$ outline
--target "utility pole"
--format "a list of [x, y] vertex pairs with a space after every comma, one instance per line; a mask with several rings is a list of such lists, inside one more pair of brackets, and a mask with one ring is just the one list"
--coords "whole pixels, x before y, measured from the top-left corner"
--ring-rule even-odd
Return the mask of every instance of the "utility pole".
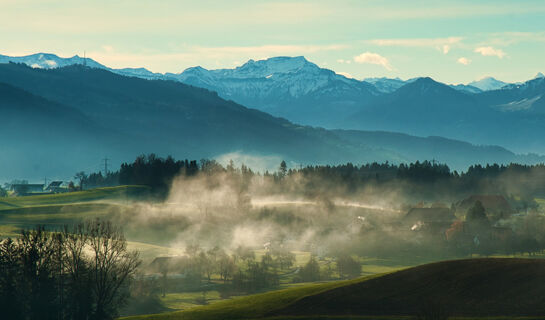
[[111, 160], [105, 157], [103, 160], [104, 162], [104, 177], [106, 177], [108, 172], [108, 161]]

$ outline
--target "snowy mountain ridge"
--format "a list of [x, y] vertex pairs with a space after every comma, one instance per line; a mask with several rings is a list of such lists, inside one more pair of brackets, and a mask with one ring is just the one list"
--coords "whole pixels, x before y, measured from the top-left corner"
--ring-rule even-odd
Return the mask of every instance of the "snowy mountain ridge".
[[165, 74], [182, 82], [197, 86], [203, 86], [209, 89], [217, 91], [221, 96], [228, 97], [235, 95], [242, 90], [245, 96], [250, 96], [261, 100], [270, 95], [288, 95], [283, 98], [299, 98], [333, 86], [342, 92], [349, 91], [364, 91], [372, 95], [378, 94], [377, 90], [372, 86], [366, 83], [340, 75], [328, 69], [322, 68], [300, 56], [298, 57], [276, 57], [258, 61], [250, 60], [241, 66], [233, 69], [226, 69], [208, 70], [201, 67], [188, 68], [179, 74]]

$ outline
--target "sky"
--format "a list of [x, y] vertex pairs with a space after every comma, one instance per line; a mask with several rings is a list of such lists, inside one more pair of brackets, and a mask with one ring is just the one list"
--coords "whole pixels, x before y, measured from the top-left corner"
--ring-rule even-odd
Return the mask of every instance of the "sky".
[[181, 72], [186, 68], [199, 65], [209, 69], [232, 68], [252, 59], [257, 60], [275, 56], [303, 56], [320, 66], [357, 79], [372, 77], [398, 77], [405, 79], [426, 75], [445, 83], [464, 83], [490, 76], [509, 82], [524, 81], [545, 70], [545, 0], [507, 1], [501, 0], [459, 1], [378, 0], [294, 1], [231, 0], [227, 1], [139, 0], [0, 0], [0, 54], [20, 56], [40, 52], [54, 53], [65, 58], [83, 54], [112, 68], [143, 67], [155, 72]]

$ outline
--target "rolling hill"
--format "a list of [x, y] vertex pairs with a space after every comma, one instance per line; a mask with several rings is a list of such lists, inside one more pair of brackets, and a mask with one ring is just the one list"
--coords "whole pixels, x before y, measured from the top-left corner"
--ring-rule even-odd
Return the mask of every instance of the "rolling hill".
[[544, 296], [545, 292], [545, 261], [537, 259], [473, 259], [434, 263], [400, 271], [365, 281], [344, 286], [303, 298], [287, 307], [271, 314], [296, 315], [415, 315], [425, 309], [427, 304], [436, 303], [441, 304], [451, 316], [545, 316]]
[[430, 305], [440, 305], [448, 316], [479, 317], [501, 317], [544, 316], [545, 312], [544, 296], [545, 292], [545, 261], [538, 259], [470, 259], [439, 262], [420, 266], [379, 276], [347, 281], [305, 286], [301, 287], [238, 298], [180, 312], [131, 317], [125, 319], [182, 319], [187, 320], [226, 319], [360, 319], [382, 317], [393, 319], [423, 314]]
[[463, 141], [444, 138], [436, 136], [422, 137], [408, 135], [400, 133], [379, 131], [345, 130], [332, 130], [337, 136], [350, 143], [356, 145], [376, 146], [386, 150], [393, 150], [402, 155], [405, 161], [412, 162], [426, 160], [434, 160], [440, 163], [447, 163], [454, 169], [467, 167], [468, 162], [464, 155], [469, 155], [478, 159], [484, 163], [506, 163], [529, 162], [539, 163], [543, 158], [537, 155], [520, 155], [499, 146], [474, 145]]
[[[0, 112], [2, 116], [0, 120], [0, 143], [2, 147], [0, 154], [0, 166], [2, 172], [0, 176], [4, 179], [22, 177], [42, 177], [46, 174], [63, 176], [74, 174], [74, 164], [86, 163], [90, 154], [110, 154], [117, 156], [124, 154], [131, 140], [114, 129], [108, 129], [94, 121], [80, 111], [60, 103], [49, 100], [4, 83], [0, 83]], [[122, 141], [130, 141], [122, 145]], [[66, 168], [72, 168], [67, 173]]]
[[[11, 147], [3, 150], [0, 166], [12, 168], [3, 174], [2, 178], [38, 176], [60, 174], [58, 169], [53, 171], [47, 160], [55, 164], [62, 162], [65, 174], [88, 167], [105, 155], [117, 158], [118, 163], [133, 160], [138, 154], [154, 152], [163, 155], [171, 154], [176, 157], [199, 159], [237, 151], [255, 155], [276, 155], [288, 160], [306, 163], [331, 163], [372, 160], [384, 161], [392, 158], [392, 152], [382, 151], [371, 152], [370, 148], [354, 148], [327, 130], [300, 126], [283, 119], [221, 99], [216, 93], [172, 81], [153, 81], [119, 75], [103, 70], [76, 65], [49, 70], [33, 68], [20, 64], [0, 64], [0, 82], [10, 83], [4, 88], [6, 93], [0, 96], [0, 104], [6, 110], [11, 110], [9, 120], [14, 129], [7, 129], [2, 139], [10, 142]], [[32, 117], [26, 116], [26, 108], [44, 111], [32, 112]], [[40, 173], [29, 172], [35, 166]], [[39, 157], [30, 157], [38, 151]], [[17, 95], [29, 97], [10, 98]]]

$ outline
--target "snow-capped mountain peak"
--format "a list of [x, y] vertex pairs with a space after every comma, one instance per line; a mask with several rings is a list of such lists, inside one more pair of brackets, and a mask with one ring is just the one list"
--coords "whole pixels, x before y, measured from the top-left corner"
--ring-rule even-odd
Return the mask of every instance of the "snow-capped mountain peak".
[[[251, 60], [238, 67], [231, 69], [208, 70], [201, 67], [189, 68], [179, 75], [169, 74], [175, 76], [179, 81], [198, 86], [203, 86], [209, 89], [217, 91], [221, 96], [230, 97], [240, 95], [243, 91], [245, 97], [251, 96], [256, 98], [265, 96], [288, 97], [297, 98], [312, 92], [316, 92], [333, 85], [337, 87], [358, 87], [356, 90], [373, 91], [373, 87], [366, 83], [345, 77], [327, 69], [322, 69], [302, 56], [294, 57], [281, 56], [262, 60]], [[253, 101], [250, 106], [257, 105]]]
[[496, 79], [492, 77], [485, 77], [481, 79], [477, 81], [475, 81], [471, 82], [467, 85], [475, 87], [483, 91], [497, 90], [507, 85], [507, 83]]
[[534, 78], [534, 79], [545, 78], [545, 75], [543, 73], [539, 72], [538, 72]]
[[236, 68], [235, 72], [241, 75], [251, 75], [261, 77], [261, 76], [265, 77], [268, 75], [282, 73], [290, 73], [297, 72], [305, 68], [312, 69], [320, 69], [315, 64], [310, 62], [301, 56], [297, 57], [287, 57], [284, 56], [280, 57], [276, 57], [258, 61], [250, 60], [241, 66]]
[[321, 68], [304, 57], [287, 57], [283, 56], [260, 60], [250, 60], [238, 67], [230, 69], [207, 70], [203, 68], [189, 68], [180, 74], [167, 74], [181, 82], [215, 91], [222, 97], [233, 100], [246, 106], [255, 108], [296, 121], [304, 121], [305, 117], [319, 117], [316, 100], [324, 104], [333, 103], [339, 104], [346, 108], [357, 108], [359, 101], [366, 101], [380, 93], [372, 84], [343, 76], [328, 69]]
[[408, 81], [404, 81], [398, 77], [394, 78], [391, 78], [382, 77], [378, 78], [366, 78], [362, 80], [365, 82], [370, 83], [376, 87], [380, 92], [385, 93], [390, 93], [397, 90], [398, 89], [404, 85], [408, 83]]
[[211, 76], [219, 78], [233, 78], [242, 79], [271, 78], [275, 75], [286, 74], [294, 74], [302, 72], [308, 72], [315, 73], [321, 69], [318, 66], [310, 62], [303, 57], [283, 57], [276, 57], [263, 60], [255, 60], [251, 59], [242, 65], [233, 69], [224, 69], [208, 70], [199, 66], [186, 69], [179, 76], [180, 80], [183, 81], [187, 78], [198, 75], [207, 79]]
[[85, 59], [76, 55], [72, 57], [67, 58], [63, 58], [51, 53], [38, 53], [30, 55], [14, 57], [8, 56], [0, 55], [0, 63], [7, 63], [11, 62], [18, 63], [23, 63], [33, 68], [49, 69], [63, 67], [78, 64], [86, 64], [87, 66], [95, 68], [108, 69], [108, 68], [101, 64], [89, 58]]

